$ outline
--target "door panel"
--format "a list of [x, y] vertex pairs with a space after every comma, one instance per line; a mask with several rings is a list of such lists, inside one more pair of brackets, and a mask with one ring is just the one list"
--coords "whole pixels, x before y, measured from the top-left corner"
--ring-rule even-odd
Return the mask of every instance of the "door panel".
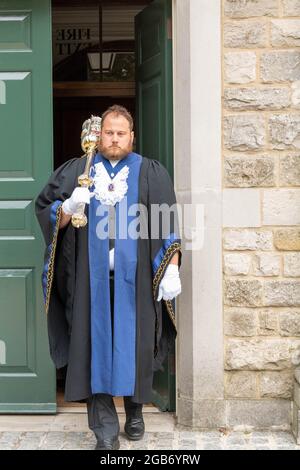
[[[172, 44], [170, 27], [171, 23], [171, 0], [156, 0], [136, 16], [135, 28], [136, 38], [136, 55], [137, 65], [136, 69], [137, 121], [137, 151], [144, 156], [159, 160], [168, 170], [173, 178], [173, 123], [172, 100]], [[164, 371], [155, 372], [153, 386], [154, 390], [153, 401], [161, 410], [175, 411], [175, 343], [164, 364]]]
[[34, 214], [34, 200], [48, 178], [52, 168], [52, 116], [51, 17], [50, 0], [0, 0], [0, 140], [1, 144], [0, 161], [0, 412], [43, 412], [50, 413], [56, 411], [55, 370], [49, 358], [45, 311], [43, 305], [41, 283], [44, 245], [39, 227]]
[[144, 156], [157, 159], [165, 165], [172, 177], [173, 175], [173, 117], [172, 98], [173, 94], [172, 75], [172, 51], [171, 26], [171, 15], [172, 11], [171, 0], [156, 0], [136, 16], [136, 58], [137, 62], [136, 73], [137, 95], [137, 139], [138, 151]]

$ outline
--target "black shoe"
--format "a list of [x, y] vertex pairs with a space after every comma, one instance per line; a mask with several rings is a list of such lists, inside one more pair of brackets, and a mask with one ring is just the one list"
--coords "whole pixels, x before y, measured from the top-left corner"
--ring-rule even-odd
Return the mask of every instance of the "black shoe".
[[124, 430], [127, 436], [130, 440], [138, 440], [142, 439], [144, 435], [145, 429], [144, 421], [142, 417], [137, 418], [135, 417], [130, 417], [132, 418], [127, 418], [125, 423]]
[[95, 450], [118, 450], [120, 447], [120, 442], [118, 438], [119, 437], [116, 437], [112, 438], [98, 439], [95, 448]]

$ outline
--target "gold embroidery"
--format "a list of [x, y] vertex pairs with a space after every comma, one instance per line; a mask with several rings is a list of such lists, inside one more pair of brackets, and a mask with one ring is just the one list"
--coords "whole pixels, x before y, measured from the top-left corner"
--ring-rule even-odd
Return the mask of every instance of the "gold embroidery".
[[177, 331], [176, 325], [175, 314], [174, 310], [173, 309], [172, 302], [169, 300], [165, 301], [165, 302], [168, 313], [176, 331]]
[[[153, 293], [154, 299], [156, 302], [157, 294], [157, 290], [160, 282], [163, 276], [167, 266], [169, 262], [173, 256], [176, 252], [181, 251], [181, 246], [179, 242], [174, 242], [168, 247], [154, 277], [153, 284]], [[168, 301], [164, 301], [167, 309], [167, 311], [176, 331], [176, 324], [175, 315], [171, 300], [166, 300]]]
[[45, 306], [46, 310], [46, 314], [48, 313], [52, 283], [53, 279], [54, 271], [54, 263], [56, 248], [57, 240], [59, 229], [60, 222], [62, 209], [62, 204], [60, 204], [57, 209], [56, 212], [56, 220], [55, 225], [52, 242], [52, 246], [50, 255], [49, 260], [49, 265], [47, 275], [46, 297]]

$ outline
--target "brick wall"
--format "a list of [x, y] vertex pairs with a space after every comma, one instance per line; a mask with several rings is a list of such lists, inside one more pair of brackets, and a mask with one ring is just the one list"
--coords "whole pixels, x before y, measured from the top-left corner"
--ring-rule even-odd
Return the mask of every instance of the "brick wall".
[[223, 0], [223, 185], [227, 200], [225, 219], [229, 220], [224, 229], [223, 239], [224, 257], [224, 312], [225, 356], [225, 389], [227, 398], [290, 398], [292, 394], [292, 370], [300, 361], [300, 47], [300, 0]]

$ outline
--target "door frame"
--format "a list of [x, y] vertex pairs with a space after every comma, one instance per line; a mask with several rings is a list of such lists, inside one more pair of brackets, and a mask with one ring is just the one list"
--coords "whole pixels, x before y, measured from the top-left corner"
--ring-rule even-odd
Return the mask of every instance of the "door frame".
[[[175, 187], [179, 204], [191, 204], [195, 208], [204, 209], [204, 242], [202, 248], [197, 251], [183, 250], [183, 262], [181, 270], [182, 292], [177, 301], [177, 321], [178, 333], [176, 345], [177, 417], [179, 424], [198, 427], [215, 427], [225, 425], [225, 404], [223, 386], [224, 369], [223, 360], [222, 266], [222, 197], [221, 108], [222, 99], [221, 50], [221, 14], [222, 2], [218, 0], [173, 0], [173, 62], [174, 146], [174, 175]], [[195, 219], [183, 224], [186, 232], [195, 230]], [[183, 249], [187, 240], [182, 235]]]
[[135, 82], [71, 82], [53, 82], [53, 98], [60, 97], [113, 97], [120, 98], [135, 97]]
[[[101, 97], [112, 96], [117, 98], [130, 97], [134, 96], [137, 101], [138, 99], [136, 92], [136, 82], [121, 82], [71, 81], [53, 81], [53, 98], [61, 97], [65, 98], [76, 97]], [[163, 384], [168, 390], [168, 398], [163, 397], [158, 393], [154, 392], [153, 394], [155, 401], [162, 409], [166, 408], [172, 411], [175, 410], [175, 343], [172, 349], [172, 355], [166, 360], [167, 378], [164, 370], [160, 375], [160, 371], [156, 372], [159, 380], [163, 380]], [[173, 82], [173, 66], [172, 59], [173, 57], [170, 52], [169, 59], [169, 66], [171, 76], [167, 77], [166, 83]], [[169, 106], [173, 107], [173, 99], [172, 86], [167, 91], [168, 98], [167, 101]], [[172, 18], [168, 18], [166, 29], [167, 29], [168, 39], [171, 39], [171, 22]], [[172, 13], [172, 0], [168, 0], [168, 13]], [[171, 163], [169, 170], [170, 174], [173, 173], [174, 165], [174, 159]], [[169, 126], [172, 126], [172, 121], [169, 121]], [[152, 2], [148, 0], [144, 4]], [[145, 5], [145, 10], [149, 6]], [[173, 142], [172, 137], [169, 141]]]
[[[222, 88], [221, 67], [221, 0], [172, 0], [173, 75], [174, 182], [178, 203], [183, 204], [204, 204], [206, 227], [209, 231], [209, 236], [205, 237], [204, 247], [199, 251], [184, 251], [181, 272], [183, 290], [177, 301], [177, 320], [178, 334], [176, 342], [176, 412], [178, 423], [191, 426], [214, 427], [224, 425], [225, 415], [225, 405], [223, 383], [223, 324], [222, 301], [222, 187], [221, 164], [221, 92]], [[183, 232], [183, 249], [187, 240]], [[188, 227], [185, 223], [185, 230], [193, 227]]]

